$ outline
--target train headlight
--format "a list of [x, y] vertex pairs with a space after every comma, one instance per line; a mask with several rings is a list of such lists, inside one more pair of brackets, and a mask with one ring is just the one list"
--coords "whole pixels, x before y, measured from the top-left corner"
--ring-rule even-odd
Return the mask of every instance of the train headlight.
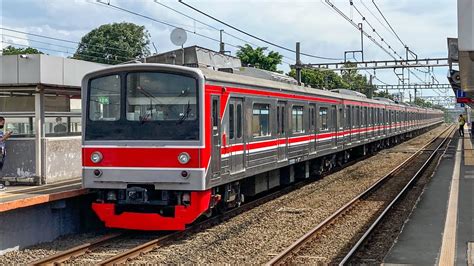
[[97, 151], [92, 153], [90, 158], [93, 163], [100, 163], [98, 162], [102, 161], [103, 157], [101, 153]]
[[186, 164], [188, 163], [190, 159], [190, 155], [188, 153], [184, 152], [183, 152], [181, 153], [180, 153], [178, 157], [178, 161], [182, 164]]

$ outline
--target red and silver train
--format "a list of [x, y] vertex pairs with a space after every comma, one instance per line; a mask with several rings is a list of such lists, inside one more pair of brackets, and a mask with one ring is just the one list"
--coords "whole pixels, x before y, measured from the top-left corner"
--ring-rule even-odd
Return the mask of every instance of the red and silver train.
[[416, 132], [442, 122], [444, 113], [439, 111], [304, 87], [286, 83], [205, 69], [147, 63], [115, 66], [88, 74], [83, 78], [83, 186], [98, 191], [98, 197], [91, 207], [107, 227], [143, 230], [181, 230], [201, 216], [210, 214], [213, 209], [222, 209], [237, 206], [246, 198], [279, 186], [326, 171], [354, 156], [376, 150], [400, 141]]

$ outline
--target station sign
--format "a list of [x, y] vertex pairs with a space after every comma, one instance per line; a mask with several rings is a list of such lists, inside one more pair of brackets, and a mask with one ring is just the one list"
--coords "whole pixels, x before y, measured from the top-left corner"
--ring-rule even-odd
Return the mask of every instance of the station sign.
[[97, 99], [97, 100], [100, 104], [104, 104], [105, 105], [109, 104], [109, 97], [107, 96], [99, 96]]

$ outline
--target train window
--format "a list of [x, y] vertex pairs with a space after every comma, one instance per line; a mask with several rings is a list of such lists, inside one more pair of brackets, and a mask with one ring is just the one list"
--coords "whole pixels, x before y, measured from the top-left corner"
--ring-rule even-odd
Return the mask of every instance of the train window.
[[337, 109], [339, 110], [338, 113], [339, 111], [338, 124], [338, 128], [343, 128], [344, 120], [344, 113], [342, 108]]
[[321, 107], [319, 111], [319, 115], [321, 123], [321, 131], [326, 130], [328, 130], [328, 108], [324, 107]]
[[121, 94], [120, 75], [111, 75], [90, 80], [90, 98], [89, 119], [93, 121], [115, 121], [120, 119], [120, 102]]
[[303, 123], [303, 106], [293, 106], [292, 109], [292, 129], [293, 133], [300, 133], [304, 132]]
[[187, 121], [195, 121], [198, 117], [197, 101], [198, 99], [196, 79], [181, 75], [165, 73], [149, 72], [132, 72], [127, 75], [127, 93], [126, 97], [127, 105], [126, 112], [128, 121], [175, 121], [181, 125]]
[[218, 100], [217, 99], [213, 99], [212, 104], [212, 119], [213, 127], [217, 127], [218, 126], [219, 116]]
[[350, 128], [351, 122], [351, 116], [352, 118], [351, 112], [351, 108], [350, 106], [346, 106], [346, 127], [349, 128]]
[[242, 138], [242, 106], [239, 102], [239, 104], [237, 104], [237, 110], [236, 108], [237, 114], [237, 137], [238, 139]]
[[234, 104], [229, 104], [229, 137], [231, 140], [234, 139], [234, 129], [235, 131], [234, 124]]
[[270, 135], [269, 126], [269, 113], [270, 105], [268, 104], [254, 104], [253, 108], [252, 125], [252, 133], [254, 137], [268, 136]]
[[285, 132], [285, 108], [283, 105], [281, 108], [281, 134], [284, 134]]

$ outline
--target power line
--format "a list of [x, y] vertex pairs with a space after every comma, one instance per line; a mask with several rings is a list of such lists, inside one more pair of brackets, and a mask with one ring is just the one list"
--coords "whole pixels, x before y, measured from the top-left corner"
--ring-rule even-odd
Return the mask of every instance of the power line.
[[390, 52], [384, 47], [376, 40], [369, 34], [365, 31], [363, 29], [359, 29], [359, 26], [343, 12], [328, 0], [325, 0], [327, 5], [328, 5], [332, 8], [341, 16], [345, 19], [358, 30], [359, 30], [369, 39], [381, 49], [391, 57], [396, 60], [397, 58], [393, 56], [391, 52]]
[[[53, 40], [58, 41], [75, 44], [81, 45], [81, 44], [81, 42], [74, 41], [52, 37], [44, 35], [36, 34], [7, 28], [0, 27], [0, 30], [4, 30], [6, 31], [18, 33], [37, 37]], [[92, 47], [101, 48], [119, 51], [129, 52], [131, 51], [127, 49], [127, 50], [119, 48], [112, 47], [100, 45], [84, 44], [82, 44], [86, 47]]]
[[[154, 0], [155, 3], [160, 5], [164, 7], [190, 19], [203, 25], [207, 26], [207, 27], [216, 31], [220, 31], [222, 29], [218, 29], [218, 28], [199, 20], [188, 15], [171, 7], [159, 2], [158, 0]], [[223, 34], [225, 34], [229, 36], [245, 43], [253, 46], [257, 47], [259, 46], [255, 44], [241, 38], [232, 34], [228, 33], [225, 31], [223, 31]]]
[[[25, 47], [29, 47], [37, 49], [41, 51], [41, 50], [50, 51], [56, 52], [69, 54], [73, 55], [73, 53], [67, 51], [59, 50], [48, 48], [35, 46], [27, 45], [22, 44], [13, 42], [5, 41], [2, 38], [1, 42], [4, 43], [12, 45], [20, 46]], [[99, 59], [103, 60], [112, 61], [119, 63], [123, 62], [117, 60], [104, 58], [87, 55], [80, 55], [86, 57], [93, 59]]]
[[[333, 4], [329, 0], [325, 0], [327, 4], [335, 10], [340, 15], [344, 18], [360, 31], [380, 48], [391, 57], [396, 60], [398, 59], [394, 56], [393, 56], [391, 52], [386, 49], [370, 35], [362, 29], [360, 29], [358, 25]], [[367, 22], [364, 15], [354, 6], [352, 0], [350, 0], [350, 3], [364, 20]], [[394, 53], [398, 55], [385, 40], [377, 33], [379, 37], [381, 37], [381, 40], [388, 45], [389, 49], [391, 49]], [[409, 69], [409, 73], [411, 73], [418, 79], [422, 82], [424, 82], [423, 80]], [[374, 32], [376, 32], [376, 30], [368, 23]], [[402, 59], [404, 58], [399, 57]]]
[[404, 47], [408, 47], [407, 46], [401, 39], [391, 25], [383, 14], [382, 12], [377, 5], [374, 0], [372, 0], [373, 5], [375, 6], [379, 13], [388, 25], [397, 38]]
[[385, 40], [372, 25], [367, 19], [361, 12], [353, 2], [354, 1], [350, 0], [350, 4], [356, 11], [361, 17], [363, 21], [365, 21], [376, 35], [380, 38], [380, 42], [381, 41], [387, 45], [388, 49], [389, 49], [396, 55], [401, 59], [403, 59], [392, 47], [390, 44], [385, 41]]
[[380, 25], [384, 27], [387, 31], [395, 37], [395, 34], [379, 19], [370, 9], [364, 2], [364, 0], [360, 0], [360, 2], [369, 13], [378, 21]]
[[[158, 20], [149, 16], [138, 13], [118, 6], [113, 5], [113, 4], [101, 2], [97, 2], [107, 7], [113, 8], [118, 10], [144, 18], [170, 27], [176, 28], [177, 26], [174, 25], [170, 23]], [[194, 31], [186, 30], [188, 29], [182, 29], [187, 32], [210, 40], [219, 43], [221, 42], [220, 40], [207, 36]], [[225, 42], [223, 42], [225, 44], [234, 48], [238, 49], [241, 47], [240, 46], [233, 44]], [[227, 35], [237, 38], [246, 43], [252, 44], [248, 42], [233, 35], [229, 34]], [[284, 58], [295, 61], [295, 59], [282, 55]], [[283, 60], [283, 62], [291, 65], [291, 63], [285, 62]], [[159, 3], [160, 4], [164, 6], [163, 4]], [[253, 45], [256, 46], [258, 45]]]
[[[21, 40], [27, 40], [27, 41], [39, 43], [49, 45], [63, 48], [68, 49], [74, 50], [77, 49], [73, 47], [60, 45], [52, 43], [45, 42], [33, 39], [28, 38], [24, 38], [16, 36], [6, 34], [2, 34], [2, 36], [10, 37], [13, 38]], [[126, 57], [118, 55], [114, 55], [114, 57], [129, 60], [134, 60], [135, 58]], [[88, 53], [91, 53], [99, 55], [104, 55], [103, 53], [99, 52], [92, 51], [88, 51]], [[115, 61], [119, 62], [118, 60]], [[75, 53], [70, 53], [73, 54]], [[82, 53], [81, 56], [83, 55]]]
[[[181, 0], [179, 0], [179, 2], [195, 11], [216, 21], [228, 27], [248, 36], [258, 40], [269, 45], [294, 53], [296, 53], [296, 51], [278, 44], [271, 42], [242, 30], [227, 23], [196, 8], [186, 3]], [[343, 60], [339, 58], [335, 58], [319, 56], [305, 53], [299, 53], [302, 55], [314, 58], [330, 60]]]
[[[101, 4], [104, 6], [112, 8], [131, 14], [159, 23], [173, 28], [178, 28], [178, 26], [172, 24], [164, 21], [158, 20], [149, 16], [138, 13], [109, 3], [99, 2], [101, 1], [97, 2]], [[183, 30], [189, 33], [194, 34], [203, 38], [204, 38], [220, 43], [220, 40], [190, 30], [184, 29]], [[238, 49], [239, 47], [236, 45], [224, 42], [225, 44]]]

